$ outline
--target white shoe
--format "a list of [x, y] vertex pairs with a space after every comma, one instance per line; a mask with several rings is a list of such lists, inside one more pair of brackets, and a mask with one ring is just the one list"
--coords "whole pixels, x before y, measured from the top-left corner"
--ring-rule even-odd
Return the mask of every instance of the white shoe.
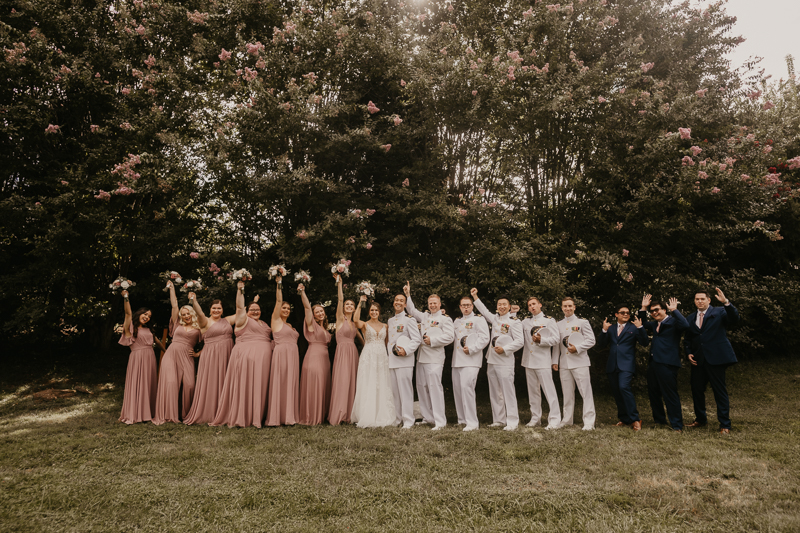
[[411, 429], [413, 426], [408, 425], [404, 425], [399, 429]]
[[478, 426], [471, 426], [467, 425], [463, 430], [465, 432], [474, 431], [478, 429]]
[[420, 425], [433, 425], [429, 423], [428, 422], [423, 420], [424, 421], [415, 422], [415, 425], [419, 426]]
[[581, 429], [584, 431], [590, 431], [594, 430], [594, 427], [592, 426], [585, 426]]
[[435, 426], [430, 430], [433, 431], [438, 431], [444, 428], [446, 426]]
[[510, 426], [512, 425], [508, 425], [504, 427], [505, 432], [506, 431], [514, 431], [516, 430], [518, 426], [516, 425]]
[[506, 425], [504, 423], [496, 422], [495, 422], [491, 424], [490, 423], [489, 427], [501, 427]]
[[559, 429], [560, 425], [556, 424], [554, 425], [549, 425], [544, 429], [548, 430], [555, 430]]
[[539, 425], [539, 421], [537, 421], [531, 420], [530, 422], [525, 425], [528, 427], [535, 427]]

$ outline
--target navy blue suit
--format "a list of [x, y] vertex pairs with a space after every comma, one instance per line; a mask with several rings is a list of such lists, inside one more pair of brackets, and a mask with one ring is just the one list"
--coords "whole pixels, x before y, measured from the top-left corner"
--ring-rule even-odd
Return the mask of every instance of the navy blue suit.
[[696, 326], [697, 311], [688, 317], [689, 326], [684, 339], [684, 348], [687, 354], [692, 354], [698, 365], [692, 365], [690, 377], [696, 421], [702, 424], [708, 423], [705, 404], [705, 389], [710, 382], [714, 394], [720, 428], [730, 429], [729, 402], [725, 379], [725, 372], [727, 367], [738, 362], [727, 336], [727, 328], [737, 324], [740, 317], [738, 311], [732, 304], [719, 307], [709, 306], [705, 311], [702, 328]]
[[638, 328], [631, 323], [626, 323], [620, 335], [617, 335], [618, 324], [614, 323], [609, 327], [608, 331], [602, 332], [599, 337], [598, 347], [609, 346], [609, 356], [607, 366], [607, 371], [612, 390], [618, 409], [618, 419], [628, 425], [640, 419], [631, 385], [636, 366], [635, 362], [636, 356], [635, 346], [637, 342], [643, 346], [647, 346], [649, 340], [644, 328]]
[[[677, 377], [681, 366], [680, 353], [680, 343], [681, 335], [691, 326], [678, 309], [670, 313], [661, 321], [660, 326], [658, 321], [652, 321], [644, 322], [648, 316], [646, 311], [640, 310], [638, 314], [646, 329], [653, 335], [650, 352], [647, 377], [649, 398], [654, 420], [658, 423], [667, 424], [667, 415], [672, 428], [676, 430], [683, 430], [683, 423], [680, 399], [678, 392]], [[664, 408], [666, 403], [666, 415]]]

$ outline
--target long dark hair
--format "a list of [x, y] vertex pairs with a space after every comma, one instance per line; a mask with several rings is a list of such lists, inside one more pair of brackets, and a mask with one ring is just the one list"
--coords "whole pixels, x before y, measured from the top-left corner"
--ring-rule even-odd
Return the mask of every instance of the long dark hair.
[[[133, 335], [134, 338], [137, 338], [138, 334], [138, 330], [140, 326], [140, 319], [139, 321], [140, 316], [150, 311], [150, 309], [145, 307], [141, 307], [137, 311], [133, 313], [132, 317]], [[146, 326], [141, 326], [148, 329], [150, 329]]]

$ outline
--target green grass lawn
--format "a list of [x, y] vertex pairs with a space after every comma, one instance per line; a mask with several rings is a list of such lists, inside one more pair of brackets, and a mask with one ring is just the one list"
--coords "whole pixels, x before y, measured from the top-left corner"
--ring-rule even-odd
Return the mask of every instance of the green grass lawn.
[[[129, 426], [117, 422], [122, 398], [120, 378], [99, 373], [83, 376], [55, 369], [46, 376], [26, 375], [24, 380], [2, 377], [0, 400], [0, 531], [456, 531], [800, 531], [800, 418], [800, 361], [743, 362], [728, 371], [733, 430], [729, 436], [719, 436], [715, 424], [680, 434], [653, 425], [642, 377], [635, 385], [644, 425], [640, 433], [614, 426], [616, 410], [603, 375], [593, 376], [599, 424], [594, 432], [582, 432], [579, 425], [554, 432], [525, 428], [512, 433], [493, 428], [467, 433], [452, 425], [437, 433], [422, 425], [406, 432], [398, 429], [362, 430], [351, 426], [238, 429], [141, 424]], [[42, 403], [29, 395], [48, 378], [84, 386], [96, 393]], [[693, 420], [686, 368], [680, 374], [685, 422]], [[491, 422], [487, 394], [479, 391], [481, 423]], [[522, 423], [529, 419], [524, 388], [518, 383]], [[709, 391], [710, 420], [714, 418], [713, 397]]]

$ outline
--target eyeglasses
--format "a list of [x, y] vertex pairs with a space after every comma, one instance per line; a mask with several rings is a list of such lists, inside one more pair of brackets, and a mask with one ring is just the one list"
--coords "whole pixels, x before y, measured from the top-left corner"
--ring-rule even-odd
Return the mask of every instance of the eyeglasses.
[[628, 311], [618, 311], [617, 315], [618, 314], [625, 315], [630, 315], [630, 312]]
[[661, 312], [664, 309], [658, 308], [651, 308], [650, 311], [651, 314], [653, 314]]

